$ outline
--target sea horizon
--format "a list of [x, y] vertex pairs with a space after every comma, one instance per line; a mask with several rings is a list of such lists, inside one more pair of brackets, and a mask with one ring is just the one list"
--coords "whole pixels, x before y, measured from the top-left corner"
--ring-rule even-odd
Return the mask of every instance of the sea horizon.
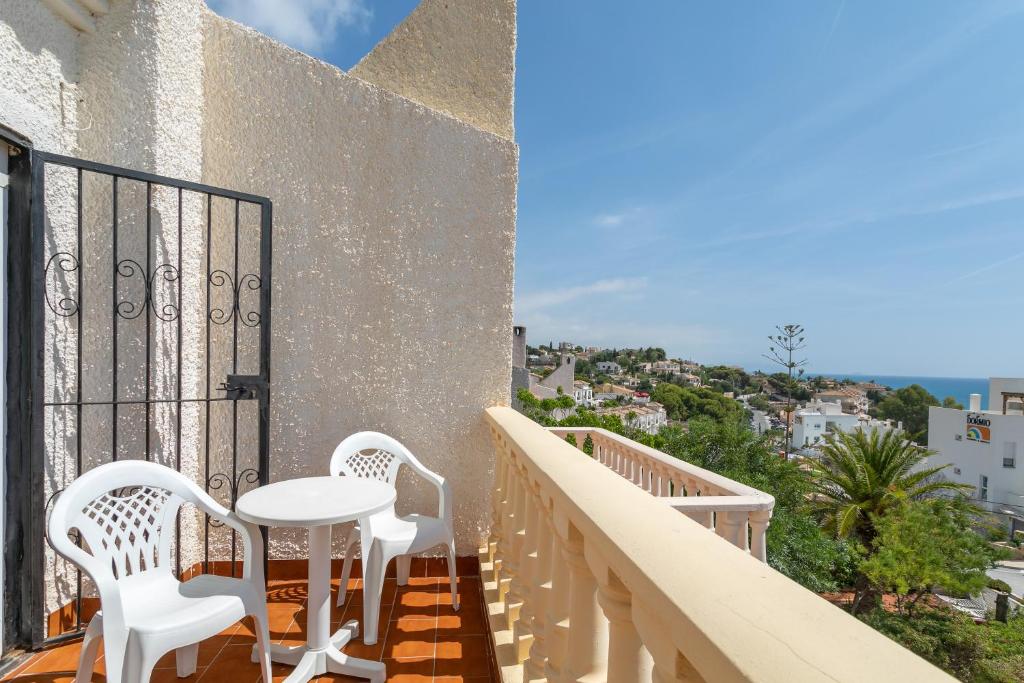
[[988, 407], [988, 378], [954, 377], [923, 376], [917, 375], [875, 375], [867, 373], [808, 373], [809, 377], [818, 376], [839, 380], [850, 379], [859, 382], [873, 382], [896, 389], [916, 384], [921, 386], [941, 402], [949, 395], [966, 408], [969, 404], [970, 393], [979, 393], [982, 398], [981, 405], [984, 410]]

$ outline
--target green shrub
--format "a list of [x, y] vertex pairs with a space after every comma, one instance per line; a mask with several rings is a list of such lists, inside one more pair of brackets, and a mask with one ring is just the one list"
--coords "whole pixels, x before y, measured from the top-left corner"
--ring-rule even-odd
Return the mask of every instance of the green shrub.
[[1012, 589], [1008, 583], [999, 579], [990, 578], [987, 583], [987, 587], [991, 589], [999, 591], [1005, 593], [1012, 593]]
[[910, 618], [878, 609], [858, 616], [866, 623], [895, 641], [963, 681], [972, 681], [986, 653], [982, 627], [977, 626], [968, 615], [945, 608], [922, 608]]

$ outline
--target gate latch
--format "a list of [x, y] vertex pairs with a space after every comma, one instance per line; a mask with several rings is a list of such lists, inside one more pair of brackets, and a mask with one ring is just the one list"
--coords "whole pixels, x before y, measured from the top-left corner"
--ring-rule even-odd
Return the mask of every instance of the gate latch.
[[243, 400], [254, 399], [258, 397], [260, 392], [266, 391], [267, 387], [267, 380], [261, 375], [251, 375], [229, 374], [224, 382], [220, 385], [219, 389], [226, 392], [226, 398], [230, 400]]

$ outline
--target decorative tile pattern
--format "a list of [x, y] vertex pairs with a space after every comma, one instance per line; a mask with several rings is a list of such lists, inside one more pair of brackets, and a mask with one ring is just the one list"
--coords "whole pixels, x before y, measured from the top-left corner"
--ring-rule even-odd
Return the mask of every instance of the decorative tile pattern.
[[[385, 661], [390, 683], [438, 682], [491, 683], [498, 682], [482, 599], [480, 579], [476, 563], [459, 563], [460, 611], [452, 610], [445, 563], [419, 559], [413, 563], [409, 586], [397, 587], [393, 578], [387, 578], [383, 593], [378, 644], [365, 647], [360, 638], [343, 649], [354, 656]], [[184, 681], [257, 683], [260, 679], [259, 667], [250, 661], [251, 646], [255, 642], [250, 623], [245, 619], [200, 645], [197, 674], [181, 680], [175, 676], [173, 652], [164, 657], [153, 674], [152, 683]], [[268, 585], [268, 609], [272, 641], [297, 644], [305, 641], [306, 587], [304, 578], [271, 580]], [[79, 641], [36, 653], [2, 680], [22, 683], [72, 683], [80, 649]], [[336, 628], [349, 619], [362, 620], [361, 579], [351, 579], [345, 606], [332, 608], [332, 628]], [[274, 683], [284, 681], [291, 668], [274, 664]], [[317, 681], [345, 682], [362, 680], [343, 676], [326, 675]], [[105, 682], [102, 655], [92, 681]]]

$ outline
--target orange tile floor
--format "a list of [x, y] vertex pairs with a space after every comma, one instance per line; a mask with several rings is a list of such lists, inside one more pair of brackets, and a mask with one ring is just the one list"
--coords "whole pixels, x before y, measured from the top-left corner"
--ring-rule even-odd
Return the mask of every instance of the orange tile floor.
[[[360, 638], [346, 646], [342, 651], [359, 657], [385, 661], [389, 682], [418, 683], [433, 681], [477, 683], [498, 682], [481, 593], [479, 573], [459, 577], [461, 610], [452, 610], [444, 562], [417, 562], [407, 586], [398, 587], [394, 578], [387, 578], [383, 592], [378, 643], [367, 647]], [[153, 673], [152, 683], [187, 681], [257, 683], [260, 679], [259, 667], [250, 661], [251, 648], [255, 640], [247, 621], [242, 621], [200, 645], [197, 674], [183, 679], [176, 678], [173, 652], [164, 658]], [[302, 579], [268, 581], [268, 607], [272, 642], [290, 644], [305, 642], [306, 584]], [[2, 679], [22, 683], [73, 683], [81, 643], [77, 641], [37, 653]], [[352, 619], [362, 620], [361, 579], [352, 579], [345, 606], [332, 610], [332, 628]], [[290, 667], [274, 664], [274, 682], [282, 681], [291, 671]], [[315, 681], [357, 681], [361, 679], [326, 674]], [[102, 655], [96, 665], [93, 682], [104, 681]]]

